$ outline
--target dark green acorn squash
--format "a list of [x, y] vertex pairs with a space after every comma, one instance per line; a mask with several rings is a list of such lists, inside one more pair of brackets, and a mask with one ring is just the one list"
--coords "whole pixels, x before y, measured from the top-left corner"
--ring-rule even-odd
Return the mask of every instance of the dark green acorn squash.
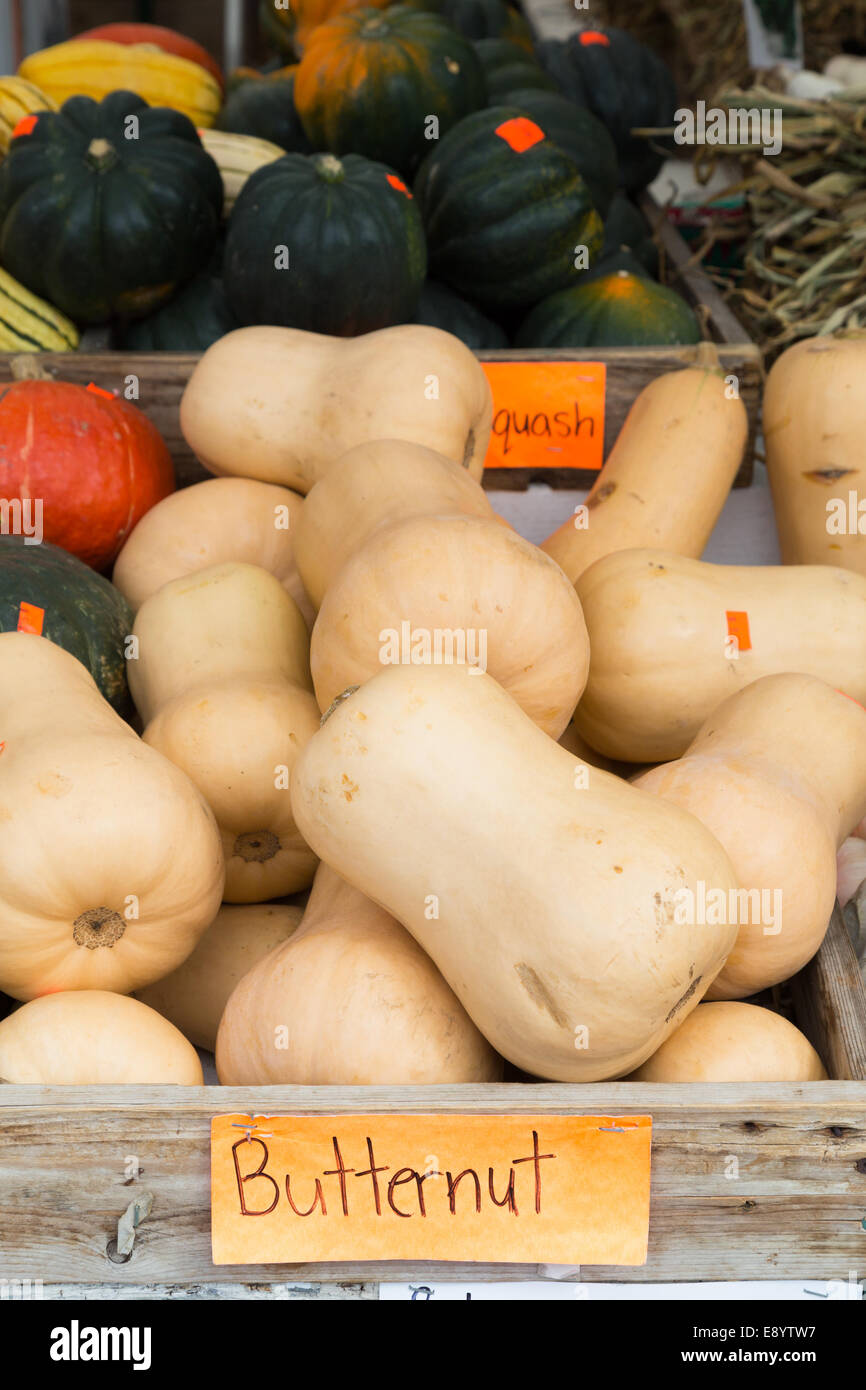
[[122, 326], [119, 332], [119, 347], [133, 351], [204, 352], [213, 342], [239, 326], [228, 304], [222, 279], [218, 271], [208, 270], [195, 277], [166, 304], [146, 318]]
[[597, 278], [588, 274], [578, 286], [551, 295], [536, 305], [527, 316], [517, 333], [516, 346], [527, 348], [565, 347], [590, 348], [692, 344], [701, 341], [700, 328], [692, 310], [679, 295], [647, 278], [621, 270]]
[[652, 237], [648, 223], [641, 212], [627, 195], [620, 190], [616, 193], [607, 209], [603, 255], [607, 257], [624, 248], [630, 251], [632, 255], [651, 276], [658, 276], [659, 258], [658, 248]]
[[579, 105], [587, 107], [603, 122], [617, 147], [622, 185], [630, 192], [639, 191], [652, 181], [660, 169], [665, 155], [656, 151], [646, 138], [632, 135], [633, 129], [672, 127], [678, 103], [675, 83], [669, 67], [650, 49], [624, 30], [600, 27], [579, 31], [565, 40], [548, 40], [537, 46], [540, 59], [565, 96]]
[[314, 149], [305, 134], [294, 104], [294, 91], [295, 69], [288, 75], [245, 79], [231, 90], [215, 124], [217, 129], [236, 134], [246, 135], [268, 140], [289, 152], [308, 153]]
[[464, 116], [486, 105], [486, 87], [481, 63], [471, 42], [458, 33], [439, 15], [398, 4], [386, 10], [362, 9], [344, 13], [315, 29], [309, 38], [295, 79], [295, 104], [304, 129], [313, 147], [340, 155], [353, 152], [386, 164], [404, 174], [412, 173], [430, 147]]
[[514, 92], [535, 89], [557, 94], [557, 86], [552, 77], [544, 71], [535, 57], [509, 38], [485, 38], [475, 41], [474, 47], [484, 69], [489, 105], [512, 103]]
[[[412, 320], [426, 271], [425, 239], [418, 207], [405, 183], [388, 167], [353, 154], [341, 160], [330, 154], [288, 155], [255, 171], [240, 193], [229, 221], [223, 275], [229, 305], [241, 324], [279, 324], [337, 336], [352, 336]], [[279, 247], [286, 247], [289, 268], [277, 268], [276, 259], [286, 260]]]
[[133, 613], [125, 599], [111, 583], [74, 556], [51, 544], [28, 545], [21, 536], [1, 535], [0, 540], [0, 632], [17, 631], [22, 602], [44, 611], [41, 635], [72, 654], [90, 671], [103, 696], [124, 717], [132, 712], [126, 677], [125, 640], [132, 631]]
[[[82, 95], [67, 100], [59, 112], [40, 112], [30, 133], [16, 137], [0, 168], [0, 263], [16, 279], [81, 324], [103, 322], [116, 314], [132, 318], [149, 313], [208, 261], [219, 231], [223, 196], [222, 181], [214, 160], [203, 150], [192, 121], [177, 111], [152, 107], [134, 93], [116, 91], [98, 103]], [[138, 124], [137, 138], [127, 138], [132, 117]]]
[[551, 140], [573, 158], [590, 191], [595, 207], [605, 222], [605, 238], [610, 207], [617, 189], [619, 175], [616, 149], [604, 126], [588, 109], [576, 106], [558, 93], [538, 90], [517, 90], [509, 100], [509, 104], [519, 108], [542, 128]]
[[428, 280], [422, 287], [414, 322], [442, 329], [461, 339], [467, 346], [474, 350], [507, 348], [508, 338], [503, 328], [485, 315], [474, 305], [444, 285]]
[[532, 52], [532, 35], [529, 26], [517, 9], [501, 0], [432, 0], [430, 7], [436, 9], [460, 33], [473, 40], [492, 38], [509, 38], [527, 51]]
[[490, 312], [526, 308], [553, 291], [566, 288], [582, 273], [575, 267], [575, 247], [587, 246], [590, 262], [601, 251], [603, 226], [575, 162], [545, 135], [541, 128], [514, 106], [489, 107], [466, 118], [438, 143], [419, 171], [414, 187], [427, 233], [431, 274]]

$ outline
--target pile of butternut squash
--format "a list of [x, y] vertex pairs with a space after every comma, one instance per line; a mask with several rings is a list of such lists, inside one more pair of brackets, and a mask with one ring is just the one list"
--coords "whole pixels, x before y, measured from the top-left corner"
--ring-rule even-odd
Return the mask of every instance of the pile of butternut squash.
[[[837, 894], [837, 861], [852, 869], [866, 826], [866, 567], [812, 542], [802, 462], [817, 462], [822, 498], [837, 480], [825, 421], [800, 378], [808, 356], [838, 382], [866, 374], [859, 345], [801, 345], [776, 363], [767, 391], [767, 439], [779, 524], [791, 537], [782, 568], [713, 566], [699, 559], [740, 463], [748, 426], [710, 345], [641, 393], [586, 504], [538, 548], [497, 516], [479, 482], [493, 417], [488, 382], [475, 358], [449, 334], [412, 325], [345, 342], [274, 327], [229, 333], [204, 355], [186, 387], [180, 417], [188, 443], [217, 478], [165, 498], [136, 527], [117, 560], [113, 579], [136, 613], [127, 656], [141, 736], [109, 709], [83, 666], [44, 638], [19, 632], [0, 637], [0, 989], [22, 1003], [0, 1025], [0, 1080], [201, 1082], [197, 1047], [212, 1053], [223, 1084], [436, 1084], [498, 1081], [505, 1073], [558, 1081], [814, 1081], [826, 1076], [821, 1059], [792, 1022], [750, 1000], [799, 971], [819, 949]], [[854, 404], [840, 446], [851, 444]]]

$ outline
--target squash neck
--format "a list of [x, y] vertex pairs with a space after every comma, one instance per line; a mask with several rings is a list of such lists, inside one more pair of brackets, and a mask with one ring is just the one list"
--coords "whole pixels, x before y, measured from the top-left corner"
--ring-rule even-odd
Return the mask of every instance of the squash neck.
[[795, 716], [786, 686], [787, 676], [763, 678], [778, 683], [774, 692], [768, 692], [764, 682], [758, 681], [720, 707], [718, 724], [713, 716], [686, 755], [730, 756], [752, 769], [766, 768], [770, 780], [780, 780], [783, 787], [796, 783], [806, 797], [820, 809], [839, 845], [866, 815], [866, 786], [862, 772], [866, 762], [866, 711], [856, 700], [816, 679], [802, 678], [810, 684], [800, 690]]
[[114, 166], [118, 162], [119, 156], [116, 149], [109, 141], [102, 137], [92, 139], [85, 153], [85, 161], [92, 169], [98, 172], [103, 172]]

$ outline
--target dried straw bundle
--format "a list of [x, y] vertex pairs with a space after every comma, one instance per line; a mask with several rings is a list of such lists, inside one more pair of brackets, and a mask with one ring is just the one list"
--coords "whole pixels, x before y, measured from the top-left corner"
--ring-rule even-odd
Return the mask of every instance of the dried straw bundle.
[[744, 229], [743, 271], [724, 273], [732, 308], [771, 356], [797, 338], [866, 327], [866, 90], [851, 91], [826, 103], [797, 99], [761, 87], [725, 93], [715, 100], [716, 105], [750, 109], [758, 107], [782, 108], [783, 150], [770, 160], [758, 153], [744, 156], [742, 147], [704, 146], [695, 159], [699, 177], [708, 177], [715, 156], [733, 153], [742, 157], [744, 178], [719, 197], [744, 192], [749, 215]]
[[[748, 80], [749, 66], [742, 0], [592, 0], [592, 19], [627, 29], [665, 56], [673, 68], [685, 101], [706, 100], [721, 87], [738, 85]], [[844, 42], [866, 43], [866, 6], [862, 0], [801, 0], [806, 67], [821, 71], [825, 62], [839, 52]], [[571, 9], [572, 0], [562, 0]]]

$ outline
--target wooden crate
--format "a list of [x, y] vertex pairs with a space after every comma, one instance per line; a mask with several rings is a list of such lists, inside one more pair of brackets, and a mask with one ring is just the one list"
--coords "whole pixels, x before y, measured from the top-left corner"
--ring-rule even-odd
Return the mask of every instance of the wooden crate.
[[[427, 1087], [80, 1087], [0, 1086], [0, 1280], [42, 1280], [46, 1286], [206, 1285], [211, 1289], [306, 1280], [329, 1284], [377, 1281], [561, 1279], [632, 1283], [803, 1278], [847, 1280], [850, 1271], [866, 1270], [866, 994], [842, 917], [837, 911], [819, 954], [794, 982], [795, 1015], [824, 1058], [833, 1081], [795, 1085], [517, 1084]], [[649, 1259], [641, 1268], [409, 1263], [215, 1267], [210, 1261], [209, 1136], [212, 1115], [235, 1112], [255, 1114], [447, 1113], [651, 1114], [654, 1121]], [[109, 1254], [119, 1218], [133, 1198], [147, 1191], [153, 1195], [152, 1213], [140, 1226], [129, 1261], [115, 1264]], [[135, 1161], [140, 1176], [130, 1179], [128, 1164]]]
[[[135, 403], [151, 418], [165, 440], [174, 460], [179, 487], [211, 477], [194, 456], [180, 430], [179, 405], [186, 383], [200, 355], [189, 353], [135, 353], [123, 351], [81, 352], [73, 353], [41, 353], [36, 357], [0, 353], [0, 382], [9, 381], [32, 365], [58, 379], [85, 385], [93, 382], [103, 389], [124, 393], [129, 377], [137, 378], [139, 395]], [[655, 347], [651, 348], [565, 349], [480, 351], [477, 355], [482, 361], [555, 361], [572, 362], [603, 361], [606, 365], [605, 455], [609, 452], [637, 394], [657, 376], [683, 367], [695, 358], [693, 347]], [[729, 343], [717, 335], [717, 325], [726, 323], [727, 308], [717, 295], [709, 320], [725, 373], [736, 377], [749, 416], [750, 432], [742, 464], [734, 484], [738, 487], [748, 486], [752, 479], [754, 442], [757, 429], [763, 376], [760, 353], [751, 343]], [[543, 482], [557, 488], [589, 488], [598, 474], [572, 468], [493, 468], [485, 470], [484, 482], [487, 489], [526, 489], [531, 482]], [[700, 272], [688, 270], [689, 283], [706, 279]], [[666, 229], [665, 236], [685, 245], [674, 228]], [[712, 296], [716, 292], [707, 280]]]

